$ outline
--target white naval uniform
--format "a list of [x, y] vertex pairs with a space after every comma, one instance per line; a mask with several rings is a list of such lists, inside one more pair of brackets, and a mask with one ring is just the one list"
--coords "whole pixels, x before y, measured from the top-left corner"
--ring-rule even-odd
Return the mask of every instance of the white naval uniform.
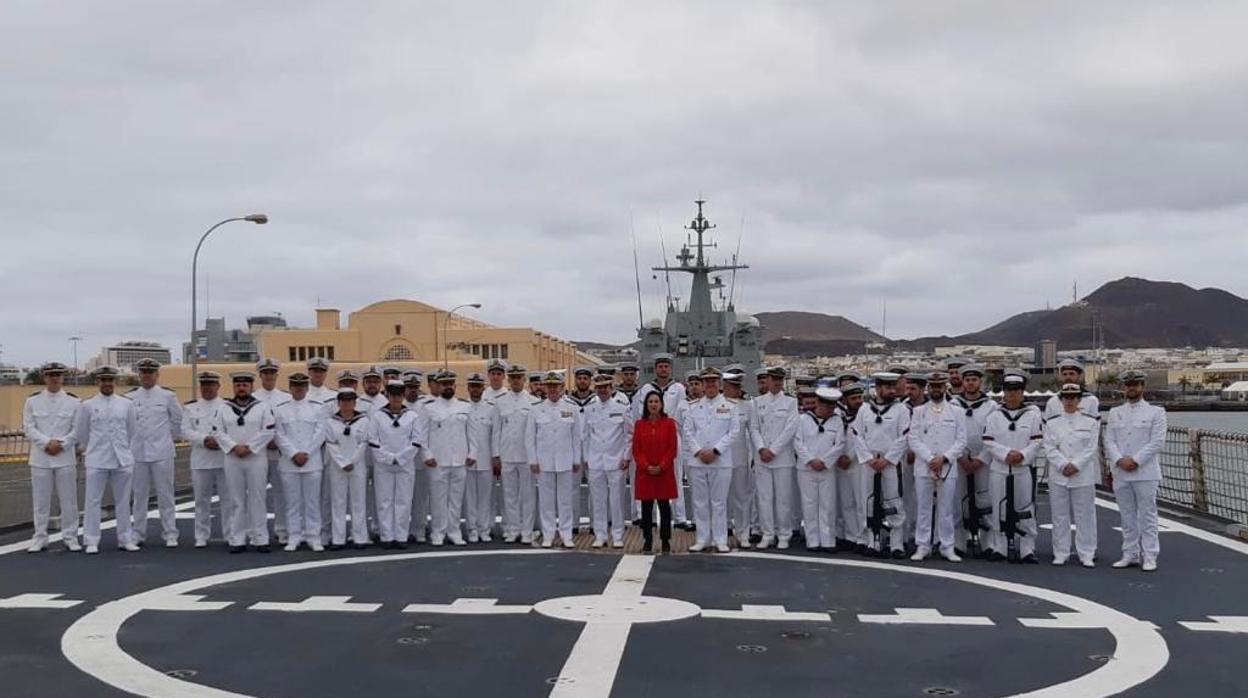
[[[1034, 554], [1038, 528], [1034, 498], [1033, 468], [1042, 446], [1043, 434], [1043, 417], [1038, 407], [1026, 405], [1015, 411], [1001, 405], [988, 416], [983, 437], [984, 453], [989, 459], [990, 497], [993, 509], [991, 517], [988, 547], [1003, 555], [1008, 551], [1008, 542], [1001, 528], [1006, 514], [1006, 488], [1007, 476], [1012, 473], [1014, 478], [1013, 494], [1016, 511], [1031, 513], [1031, 518], [1019, 521], [1018, 526], [1022, 534], [1019, 538], [1019, 554], [1023, 557]], [[1012, 449], [1022, 453], [1023, 461], [1012, 467], [1006, 464], [1005, 458]]]
[[622, 496], [625, 482], [625, 475], [631, 455], [633, 424], [631, 406], [623, 396], [612, 395], [604, 400], [595, 395], [591, 403], [584, 409], [582, 430], [583, 446], [588, 472], [593, 532], [597, 542], [604, 543], [609, 539], [613, 544], [622, 544], [625, 525], [625, 513]]
[[482, 396], [483, 399], [493, 403], [499, 398], [507, 394], [510, 390], [505, 383], [503, 386], [497, 389], [491, 387], [487, 385], [484, 389]]
[[136, 543], [143, 543], [147, 535], [149, 498], [151, 490], [155, 489], [163, 540], [176, 543], [178, 536], [174, 496], [174, 475], [175, 439], [181, 435], [183, 414], [180, 402], [173, 391], [158, 385], [150, 389], [138, 387], [125, 394], [135, 404], [137, 429], [131, 448], [135, 459], [132, 487], [132, 535]]
[[[742, 427], [737, 404], [720, 393], [713, 398], [703, 397], [691, 403], [687, 409], [682, 427], [684, 436], [683, 446], [689, 466], [697, 542], [703, 546], [713, 544], [721, 548], [728, 545], [728, 498], [731, 484], [734, 454], [731, 447], [737, 440]], [[711, 463], [704, 463], [694, 454], [703, 449], [712, 449], [717, 453]]]
[[[845, 434], [842, 419], [835, 411], [824, 420], [811, 411], [799, 416], [794, 442], [797, 459], [797, 478], [802, 508], [805, 542], [808, 550], [835, 548], [837, 537], [837, 491], [836, 462], [845, 451]], [[825, 467], [816, 471], [811, 465], [818, 460]]]
[[557, 530], [565, 546], [571, 546], [574, 525], [571, 500], [576, 495], [576, 484], [579, 479], [579, 465], [582, 461], [581, 417], [575, 406], [562, 399], [555, 401], [546, 399], [533, 406], [529, 413], [526, 428], [527, 449], [533, 464], [538, 466], [539, 497], [538, 502], [544, 546], [552, 544]]
[[[1080, 409], [1073, 413], [1062, 413], [1046, 420], [1044, 424], [1044, 446], [1048, 468], [1048, 486], [1052, 524], [1052, 546], [1054, 558], [1062, 561], [1070, 555], [1072, 517], [1075, 527], [1075, 549], [1080, 561], [1094, 561], [1098, 542], [1095, 499], [1095, 487], [1100, 475], [1099, 445], [1100, 441], [1100, 422]], [[1076, 468], [1078, 472], [1068, 477], [1061, 472], [1069, 464]]]
[[[755, 463], [755, 479], [757, 503], [764, 544], [776, 539], [786, 546], [793, 533], [792, 524], [795, 514], [796, 465], [797, 459], [793, 444], [799, 412], [797, 399], [781, 392], [764, 394], [754, 398], [749, 427]], [[763, 462], [760, 453], [763, 448], [771, 450], [775, 457], [769, 462]]]
[[[1122, 546], [1123, 558], [1132, 561], [1155, 562], [1159, 554], [1159, 543], [1157, 525], [1157, 493], [1162, 475], [1160, 457], [1166, 434], [1166, 415], [1164, 409], [1150, 404], [1141, 399], [1134, 402], [1128, 401], [1110, 410], [1105, 435], [1105, 452], [1111, 467], [1114, 492], [1121, 516], [1123, 540]], [[1131, 457], [1139, 464], [1135, 470], [1129, 472], [1116, 465], [1123, 457]]]
[[[982, 438], [988, 416], [999, 405], [985, 394], [975, 400], [967, 400], [962, 396], [947, 397], [946, 400], [959, 410], [966, 422], [966, 456], [980, 461], [986, 466], [991, 458], [985, 452]], [[989, 469], [982, 466], [970, 476], [959, 468], [958, 493], [957, 503], [959, 514], [962, 506], [968, 507], [972, 505], [980, 509], [992, 508]], [[955, 516], [957, 547], [964, 550], [969, 538], [969, 533], [963, 524], [963, 516]], [[967, 495], [972, 478], [974, 482], [974, 496]]]
[[[297, 545], [303, 541], [314, 547], [321, 545], [321, 485], [323, 470], [322, 448], [326, 439], [324, 406], [305, 397], [302, 401], [293, 399], [277, 408], [275, 414], [276, 422], [275, 437], [281, 456], [279, 468], [287, 510], [288, 544]], [[293, 457], [299, 453], [307, 454], [307, 461], [301, 466], [294, 462]]]
[[865, 527], [874, 507], [874, 476], [876, 472], [868, 463], [879, 455], [889, 464], [881, 472], [882, 507], [895, 509], [895, 513], [884, 517], [889, 533], [889, 543], [892, 550], [898, 551], [904, 549], [904, 506], [900, 496], [900, 461], [906, 451], [911, 411], [900, 401], [894, 400], [881, 405], [872, 400], [862, 404], [851, 428], [853, 435], [852, 444], [860, 467], [861, 477], [860, 486], [865, 539], [872, 535]]
[[[331, 510], [332, 505], [328, 474], [324, 469], [322, 475], [320, 500], [321, 540], [322, 544], [329, 544], [331, 536], [331, 523], [332, 519]], [[330, 418], [337, 410], [337, 392], [323, 385], [319, 386], [310, 385], [308, 390], [307, 399], [319, 404], [323, 407], [326, 419]]]
[[[273, 530], [279, 542], [285, 543], [288, 534], [287, 509], [279, 466], [281, 458], [276, 441], [272, 440], [265, 448], [267, 467], [267, 482], [273, 498], [272, 507], [274, 518]], [[252, 393], [253, 397], [267, 404], [271, 411], [276, 414], [277, 409], [292, 399], [289, 393], [278, 388], [269, 391], [259, 386]]]
[[[374, 537], [378, 537], [378, 523], [376, 511], [376, 497], [373, 478], [374, 453], [372, 448], [368, 448], [365, 453], [367, 526], [369, 531]], [[388, 404], [386, 395], [382, 392], [370, 396], [361, 386], [357, 394], [356, 410], [367, 415]]]
[[755, 493], [754, 475], [751, 467], [754, 451], [749, 432], [749, 423], [753, 403], [747, 398], [737, 399], [727, 398], [736, 404], [738, 417], [741, 424], [736, 440], [732, 445], [732, 473], [729, 491], [729, 512], [730, 527], [740, 546], [744, 548], [750, 547], [749, 539]]
[[470, 437], [475, 444], [476, 464], [467, 468], [467, 479], [464, 498], [465, 524], [470, 540], [474, 538], [481, 542], [490, 542], [494, 517], [494, 487], [493, 458], [498, 455], [501, 432], [501, 424], [497, 408], [490, 399], [483, 398], [471, 403]]
[[[422, 457], [418, 454], [414, 476], [411, 509], [411, 522], [409, 526], [409, 537], [418, 543], [426, 542], [431, 519], [431, 471], [423, 465]], [[409, 410], [420, 416], [423, 407], [435, 399], [432, 395], [423, 394], [413, 401], [404, 400], [404, 406]]]
[[[945, 552], [951, 551], [955, 544], [955, 512], [957, 501], [959, 471], [956, 460], [965, 451], [966, 437], [966, 421], [961, 412], [946, 399], [939, 401], [931, 400], [912, 410], [908, 445], [915, 455], [913, 488], [915, 495], [916, 517], [915, 538], [918, 551], [931, 551], [934, 527], [939, 548]], [[939, 473], [934, 474], [928, 465], [935, 456], [944, 456], [945, 461]], [[932, 497], [936, 498], [936, 522], [932, 518]]]
[[857, 458], [854, 432], [852, 426], [855, 416], [848, 414], [843, 404], [838, 408], [845, 445], [845, 454], [848, 458], [849, 464], [843, 469], [839, 464], [835, 465], [838, 531], [842, 539], [857, 544], [866, 544], [865, 515], [863, 495], [863, 466]]
[[[640, 386], [633, 399], [632, 406], [634, 423], [643, 416], [645, 399], [650, 392], [659, 392], [663, 400], [665, 414], [677, 422], [678, 440], [683, 437], [680, 416], [688, 401], [685, 384], [672, 380], [664, 387], [660, 387], [655, 380]], [[688, 521], [684, 496], [684, 448], [678, 442], [678, 452], [673, 464], [677, 495], [672, 505], [672, 517], [673, 523]], [[640, 501], [633, 501], [633, 518], [640, 518]], [[638, 477], [634, 463], [631, 475], [634, 481]]]
[[[914, 486], [917, 462], [917, 458], [912, 450], [908, 448], [901, 461], [901, 478], [903, 506], [906, 514], [905, 529], [905, 537], [908, 544], [916, 539], [915, 531], [917, 526], [917, 500]], [[913, 410], [919, 405], [914, 405], [910, 400], [903, 398], [903, 402], [910, 410], [913, 418]]]
[[181, 437], [191, 443], [190, 464], [195, 508], [194, 519], [194, 539], [197, 545], [207, 544], [211, 537], [211, 519], [212, 497], [216, 495], [219, 505], [218, 524], [224, 539], [229, 540], [229, 522], [232, 514], [231, 501], [224, 468], [224, 453], [219, 444], [215, 449], [205, 446], [205, 440], [212, 436], [215, 441], [219, 433], [221, 421], [219, 410], [224, 409], [224, 400], [218, 397], [211, 400], [194, 400], [184, 405]]
[[529, 413], [537, 401], [527, 390], [513, 391], [509, 390], [495, 401], [499, 416], [498, 455], [502, 462], [503, 514], [502, 529], [505, 540], [523, 535], [522, 542], [530, 542], [536, 523], [536, 475], [531, 474], [526, 432]]
[[[468, 402], [454, 397], [446, 398], [439, 397], [426, 402], [420, 409], [420, 425], [416, 440], [423, 447], [416, 468], [427, 470], [431, 507], [430, 540], [433, 545], [441, 545], [448, 537], [456, 546], [464, 543], [460, 523], [468, 467], [477, 463], [476, 441], [471, 436], [472, 407]], [[430, 460], [436, 462], [433, 468], [425, 464]]]
[[[266, 488], [268, 481], [268, 466], [267, 445], [274, 440], [275, 418], [268, 404], [260, 400], [250, 399], [244, 404], [232, 399], [223, 401], [223, 407], [218, 410], [220, 436], [216, 439], [225, 453], [224, 461], [227, 489], [230, 495], [232, 514], [229, 524], [229, 542], [232, 547], [243, 546], [248, 542], [256, 546], [267, 546], [269, 542], [266, 501]], [[246, 445], [252, 453], [242, 457], [229, 453], [238, 445]]]
[[375, 507], [381, 543], [401, 542], [405, 545], [411, 524], [413, 494], [417, 458], [419, 454], [420, 418], [416, 412], [402, 406], [396, 414], [387, 405], [371, 411], [369, 418], [369, 434], [373, 465], [372, 471], [376, 503]]
[[[575, 477], [575, 490], [572, 498], [574, 534], [580, 532], [582, 516], [582, 486], [588, 484], [588, 473], [583, 471]], [[576, 408], [578, 413], [578, 417], [583, 423], [586, 409], [591, 402], [598, 399], [592, 391], [587, 397], [577, 397], [570, 391], [564, 393], [563, 399]], [[593, 516], [592, 507], [592, 498], [586, 497], [589, 510], [587, 519], [591, 521]]]
[[[1085, 391], [1080, 399], [1079, 406], [1079, 410], [1096, 419], [1100, 419], [1099, 399], [1094, 395]], [[1061, 415], [1065, 412], [1059, 395], [1054, 395], [1046, 402], [1044, 410], [1043, 417], [1045, 421]]]
[[[29, 464], [31, 471], [34, 530], [31, 543], [41, 547], [47, 543], [51, 503], [55, 491], [59, 502], [61, 538], [68, 544], [78, 541], [78, 519], [76, 439], [76, 420], [82, 403], [77, 397], [62, 389], [52, 392], [45, 389], [27, 398], [23, 410], [23, 431], [30, 443]], [[54, 440], [60, 442], [61, 452], [51, 456], [44, 449]]]
[[98, 546], [100, 541], [101, 504], [105, 487], [110, 486], [114, 502], [118, 548], [132, 542], [130, 510], [134, 459], [130, 444], [137, 430], [135, 409], [132, 401], [124, 396], [97, 394], [82, 403], [77, 415], [76, 440], [78, 446], [84, 449], [85, 482], [84, 541], [87, 546]]
[[330, 498], [330, 543], [337, 546], [345, 545], [347, 538], [347, 516], [349, 511], [351, 522], [351, 541], [357, 545], [367, 545], [370, 541], [367, 528], [367, 479], [366, 454], [368, 450], [369, 417], [363, 413], [355, 412], [353, 417], [345, 419], [335, 413], [326, 421], [326, 439], [324, 449], [324, 478], [328, 483]]

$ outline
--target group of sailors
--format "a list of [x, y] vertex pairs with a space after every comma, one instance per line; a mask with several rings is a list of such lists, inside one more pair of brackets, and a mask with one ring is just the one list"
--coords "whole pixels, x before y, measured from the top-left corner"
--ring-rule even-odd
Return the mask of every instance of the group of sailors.
[[[870, 376], [872, 388], [857, 374], [796, 379], [797, 396], [785, 393], [786, 371], [778, 367], [758, 369], [750, 397], [744, 367], [706, 368], [675, 380], [672, 355], [654, 356], [655, 380], [640, 385], [638, 364], [574, 369], [570, 389], [562, 372], [535, 373], [496, 359], [465, 379], [468, 400], [457, 398], [457, 374], [445, 369], [425, 378], [419, 371], [385, 367], [336, 371], [336, 388], [328, 387], [330, 362], [315, 357], [278, 387], [279, 364], [271, 358], [229, 376], [230, 395], [220, 396], [222, 377], [211, 370], [197, 374], [198, 397], [184, 406], [158, 382], [160, 365], [148, 359], [136, 364], [140, 386], [119, 396], [114, 367], [95, 370], [99, 394], [83, 402], [62, 388], [65, 365], [43, 365], [44, 389], [27, 399], [23, 426], [30, 442], [34, 525], [31, 553], [46, 548], [51, 499], [59, 496], [64, 545], [78, 551], [77, 452], [83, 452], [86, 471], [84, 542], [88, 553], [99, 552], [104, 489], [112, 489], [119, 549], [137, 552], [147, 539], [150, 491], [155, 490], [163, 545], [178, 546], [174, 501], [174, 443], [183, 438], [191, 444], [195, 547], [206, 547], [212, 535], [212, 498], [219, 500], [219, 527], [232, 553], [270, 551], [267, 498], [272, 495], [275, 538], [287, 550], [361, 548], [374, 543], [401, 550], [411, 543], [464, 545], [491, 541], [496, 529], [495, 482], [501, 480], [501, 535], [504, 542], [572, 547], [582, 519], [580, 489], [587, 482], [593, 546], [623, 548], [625, 526], [640, 523], [631, 442], [648, 395], [656, 392], [678, 428], [680, 446], [674, 464], [679, 485], [672, 508], [678, 525], [696, 533], [691, 551], [791, 547], [796, 538], [810, 551], [845, 552], [921, 561], [937, 552], [951, 563], [970, 556], [1037, 563], [1036, 469], [1046, 464], [1052, 519], [1052, 564], [1063, 565], [1073, 554], [1091, 568], [1097, 552], [1095, 486], [1100, 481], [1101, 421], [1097, 399], [1083, 388], [1083, 368], [1072, 360], [1059, 365], [1062, 389], [1042, 407], [1025, 402], [1026, 373], [1005, 371], [1000, 403], [986, 394], [984, 368], [958, 359], [933, 372], [897, 366]], [[1126, 401], [1108, 412], [1103, 444], [1122, 521], [1122, 555], [1112, 566], [1157, 569], [1157, 501], [1165, 411], [1144, 401], [1144, 374], [1129, 370], [1121, 375]]]

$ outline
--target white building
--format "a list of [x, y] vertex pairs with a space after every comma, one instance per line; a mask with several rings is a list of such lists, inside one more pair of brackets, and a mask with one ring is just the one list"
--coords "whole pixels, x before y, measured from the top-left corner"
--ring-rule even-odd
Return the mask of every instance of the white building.
[[144, 341], [126, 341], [113, 345], [102, 347], [98, 356], [92, 358], [87, 364], [87, 370], [92, 370], [102, 365], [109, 365], [124, 370], [133, 372], [134, 364], [142, 359], [149, 358], [157, 360], [162, 366], [171, 363], [171, 350], [157, 343]]
[[1230, 400], [1243, 401], [1248, 400], [1248, 381], [1238, 381], [1228, 386], [1222, 390], [1221, 396], [1223, 400]]

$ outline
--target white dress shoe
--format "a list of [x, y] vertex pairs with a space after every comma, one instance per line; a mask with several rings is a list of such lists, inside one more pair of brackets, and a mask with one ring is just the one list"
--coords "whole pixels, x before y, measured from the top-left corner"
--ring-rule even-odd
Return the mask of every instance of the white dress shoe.
[[1055, 556], [1052, 560], [1052, 566], [1061, 566], [1065, 565], [1068, 559], [1068, 556]]
[[958, 563], [962, 561], [962, 559], [952, 548], [941, 551], [942, 557], [949, 562]]
[[774, 543], [774, 539], [768, 536], [763, 536], [757, 546], [757, 549], [762, 550], [769, 548]]
[[475, 543], [479, 542], [479, 537], [476, 531], [469, 531], [467, 535], [467, 542], [471, 543]]
[[90, 554], [94, 555], [99, 553], [99, 549], [97, 545], [87, 545], [85, 549], [86, 554]]
[[697, 542], [687, 548], [689, 552], [700, 552], [705, 549], [706, 545], [700, 542]]
[[488, 533], [483, 533], [478, 536], [479, 542], [484, 543], [488, 543], [492, 542], [492, 536]]
[[1141, 569], [1145, 572], [1153, 572], [1157, 570], [1157, 564], [1156, 560], [1149, 559], [1145, 559], [1142, 564]]
[[910, 560], [917, 562], [925, 560], [930, 554], [930, 549], [919, 547], [913, 555], [911, 555]]
[[122, 546], [121, 545], [121, 549], [128, 552], [138, 552], [140, 549], [139, 545], [133, 542], [129, 542]]
[[1081, 558], [1080, 563], [1083, 567], [1088, 568], [1095, 568], [1095, 561], [1091, 558]]
[[456, 546], [463, 546], [467, 545], [467, 541], [461, 537], [457, 536], [450, 539], [452, 544]]
[[[503, 542], [507, 544], [511, 544], [515, 543], [519, 540], [519, 536], [512, 534], [510, 535], [505, 535], [503, 538]], [[528, 540], [523, 542], [529, 542]]]
[[541, 548], [553, 548], [553, 540], [548, 539], [544, 539], [541, 543]]
[[203, 548], [207, 547], [208, 543], [206, 541], [198, 540], [194, 543], [194, 548]]
[[715, 548], [717, 552], [722, 553], [729, 553], [731, 549], [727, 544], [716, 544]]
[[64, 544], [67, 550], [71, 552], [78, 552], [82, 550], [82, 547], [76, 539], [69, 539], [64, 541]]
[[742, 539], [738, 539], [738, 547], [742, 549], [750, 549], [752, 546], [747, 536], [747, 538]]
[[31, 543], [25, 552], [30, 553], [36, 553], [44, 551], [44, 543]]
[[298, 549], [299, 545], [297, 542], [292, 542], [287, 543], [284, 548], [284, 552], [294, 552]]
[[529, 544], [533, 543], [533, 537], [531, 533], [525, 533], [521, 534], [519, 539], [522, 544]]
[[175, 539], [165, 540], [165, 548], [178, 548], [178, 541]]
[[324, 552], [325, 548], [323, 544], [318, 541], [313, 541], [310, 545], [312, 551], [317, 552]]
[[1138, 560], [1125, 557], [1112, 564], [1112, 568], [1117, 569], [1122, 569], [1134, 566], [1138, 564]]
[[606, 545], [606, 541], [602, 539], [595, 539], [591, 544], [591, 548], [602, 548]]
[[576, 546], [575, 541], [571, 539], [563, 539], [563, 547], [569, 549], [575, 548]]
[[624, 546], [624, 542], [621, 540], [613, 540], [611, 546], [615, 549], [622, 549]]
[[777, 549], [784, 550], [788, 549], [790, 546], [790, 541], [786, 539], [782, 539], [777, 542]]

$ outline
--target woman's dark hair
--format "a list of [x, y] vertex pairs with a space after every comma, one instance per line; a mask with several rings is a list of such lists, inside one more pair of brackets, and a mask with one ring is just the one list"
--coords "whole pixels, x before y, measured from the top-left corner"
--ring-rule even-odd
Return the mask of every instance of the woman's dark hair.
[[649, 411], [648, 406], [651, 397], [657, 398], [659, 402], [659, 413], [655, 419], [663, 418], [667, 416], [664, 407], [662, 396], [660, 393], [652, 391], [646, 395], [643, 403], [642, 418], [644, 419], [648, 419], [652, 418]]

